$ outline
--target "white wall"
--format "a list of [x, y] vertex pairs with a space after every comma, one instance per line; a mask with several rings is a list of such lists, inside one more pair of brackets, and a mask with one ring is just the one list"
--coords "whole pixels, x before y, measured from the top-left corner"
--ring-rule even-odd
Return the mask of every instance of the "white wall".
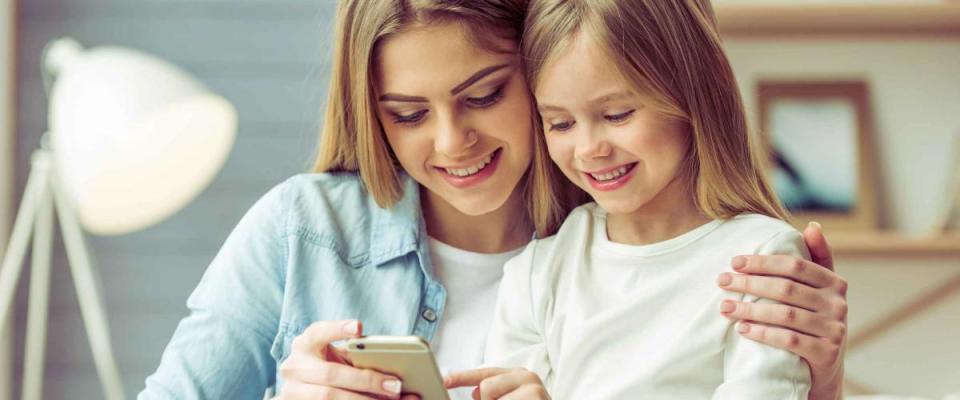
[[[749, 110], [755, 103], [756, 84], [760, 79], [861, 78], [869, 81], [876, 127], [875, 140], [882, 218], [886, 228], [912, 233], [924, 232], [932, 225], [945, 193], [950, 154], [960, 132], [960, 40], [923, 38], [903, 39], [886, 37], [870, 39], [761, 39], [729, 38], [726, 45]], [[933, 398], [960, 391], [960, 296], [959, 292], [925, 314], [848, 354], [847, 374], [857, 381], [884, 393], [921, 395]], [[854, 334], [861, 328], [960, 272], [960, 255], [939, 258], [923, 257], [916, 258], [846, 257], [837, 260], [838, 270], [850, 281], [850, 333]]]
[[[0, 257], [2, 257], [10, 224], [10, 213], [12, 205], [13, 171], [14, 160], [13, 143], [14, 132], [12, 123], [13, 113], [13, 47], [14, 41], [13, 16], [13, 0], [0, 0], [0, 61], [0, 109]], [[11, 398], [12, 380], [12, 369], [11, 324], [0, 320], [0, 324], [8, 328], [0, 330], [0, 400], [5, 400]]]

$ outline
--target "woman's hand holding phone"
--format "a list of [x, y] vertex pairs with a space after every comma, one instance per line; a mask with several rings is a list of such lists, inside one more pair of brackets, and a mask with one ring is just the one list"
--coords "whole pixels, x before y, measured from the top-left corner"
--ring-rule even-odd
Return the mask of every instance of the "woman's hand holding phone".
[[444, 378], [444, 384], [449, 389], [475, 386], [472, 396], [474, 400], [547, 400], [551, 399], [538, 375], [523, 368], [483, 368], [453, 373]]
[[[350, 400], [387, 399], [401, 399], [402, 382], [397, 378], [374, 371], [355, 368], [347, 361], [344, 350], [330, 345], [334, 341], [350, 339], [362, 336], [362, 326], [359, 321], [348, 320], [344, 321], [319, 321], [312, 324], [292, 341], [290, 355], [279, 367], [281, 376], [285, 382], [275, 400], [320, 399], [346, 399]], [[405, 396], [404, 400], [417, 398]]]

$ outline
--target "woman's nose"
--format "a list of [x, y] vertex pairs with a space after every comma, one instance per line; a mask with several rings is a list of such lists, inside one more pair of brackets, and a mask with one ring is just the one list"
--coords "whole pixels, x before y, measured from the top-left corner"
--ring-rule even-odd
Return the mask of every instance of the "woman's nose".
[[472, 147], [479, 141], [479, 136], [475, 130], [467, 126], [464, 122], [458, 118], [450, 116], [444, 119], [438, 126], [438, 130], [435, 140], [435, 151], [448, 157], [455, 158], [467, 154]]

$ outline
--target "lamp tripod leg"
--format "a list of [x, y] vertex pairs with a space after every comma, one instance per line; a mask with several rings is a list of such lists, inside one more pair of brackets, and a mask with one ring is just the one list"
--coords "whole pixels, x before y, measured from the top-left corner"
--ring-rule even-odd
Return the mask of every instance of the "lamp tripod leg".
[[54, 172], [51, 177], [52, 181], [51, 187], [69, 263], [77, 291], [78, 300], [99, 377], [107, 400], [121, 400], [125, 398], [121, 379], [112, 350], [105, 310], [100, 293], [100, 286], [95, 275], [90, 253], [87, 247], [77, 218], [61, 190]]
[[12, 309], [12, 305], [26, 250], [28, 246], [32, 229], [35, 221], [38, 205], [38, 199], [49, 190], [49, 170], [33, 168], [28, 179], [3, 261], [0, 265], [0, 324], [5, 324]]
[[31, 269], [29, 298], [25, 342], [24, 365], [22, 391], [22, 400], [42, 400], [42, 395], [45, 360], [45, 348], [47, 337], [47, 331], [53, 227], [53, 205], [50, 191], [46, 190], [41, 193], [35, 223]]

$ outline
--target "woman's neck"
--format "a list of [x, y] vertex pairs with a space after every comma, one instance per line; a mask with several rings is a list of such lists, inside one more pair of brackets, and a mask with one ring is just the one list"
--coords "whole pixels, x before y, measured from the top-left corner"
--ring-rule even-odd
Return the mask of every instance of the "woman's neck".
[[693, 188], [687, 189], [680, 179], [675, 179], [653, 198], [638, 209], [630, 213], [620, 214], [607, 213], [607, 233], [609, 240], [614, 242], [635, 245], [644, 245], [664, 241], [679, 236], [711, 221], [696, 205], [692, 194]]
[[519, 189], [514, 191], [503, 205], [498, 209], [486, 214], [473, 216], [462, 213], [445, 200], [425, 189], [421, 189], [421, 203], [428, 233], [431, 237], [444, 243], [463, 250], [481, 253], [502, 253], [522, 247], [529, 242], [534, 231], [533, 225], [530, 221]]

